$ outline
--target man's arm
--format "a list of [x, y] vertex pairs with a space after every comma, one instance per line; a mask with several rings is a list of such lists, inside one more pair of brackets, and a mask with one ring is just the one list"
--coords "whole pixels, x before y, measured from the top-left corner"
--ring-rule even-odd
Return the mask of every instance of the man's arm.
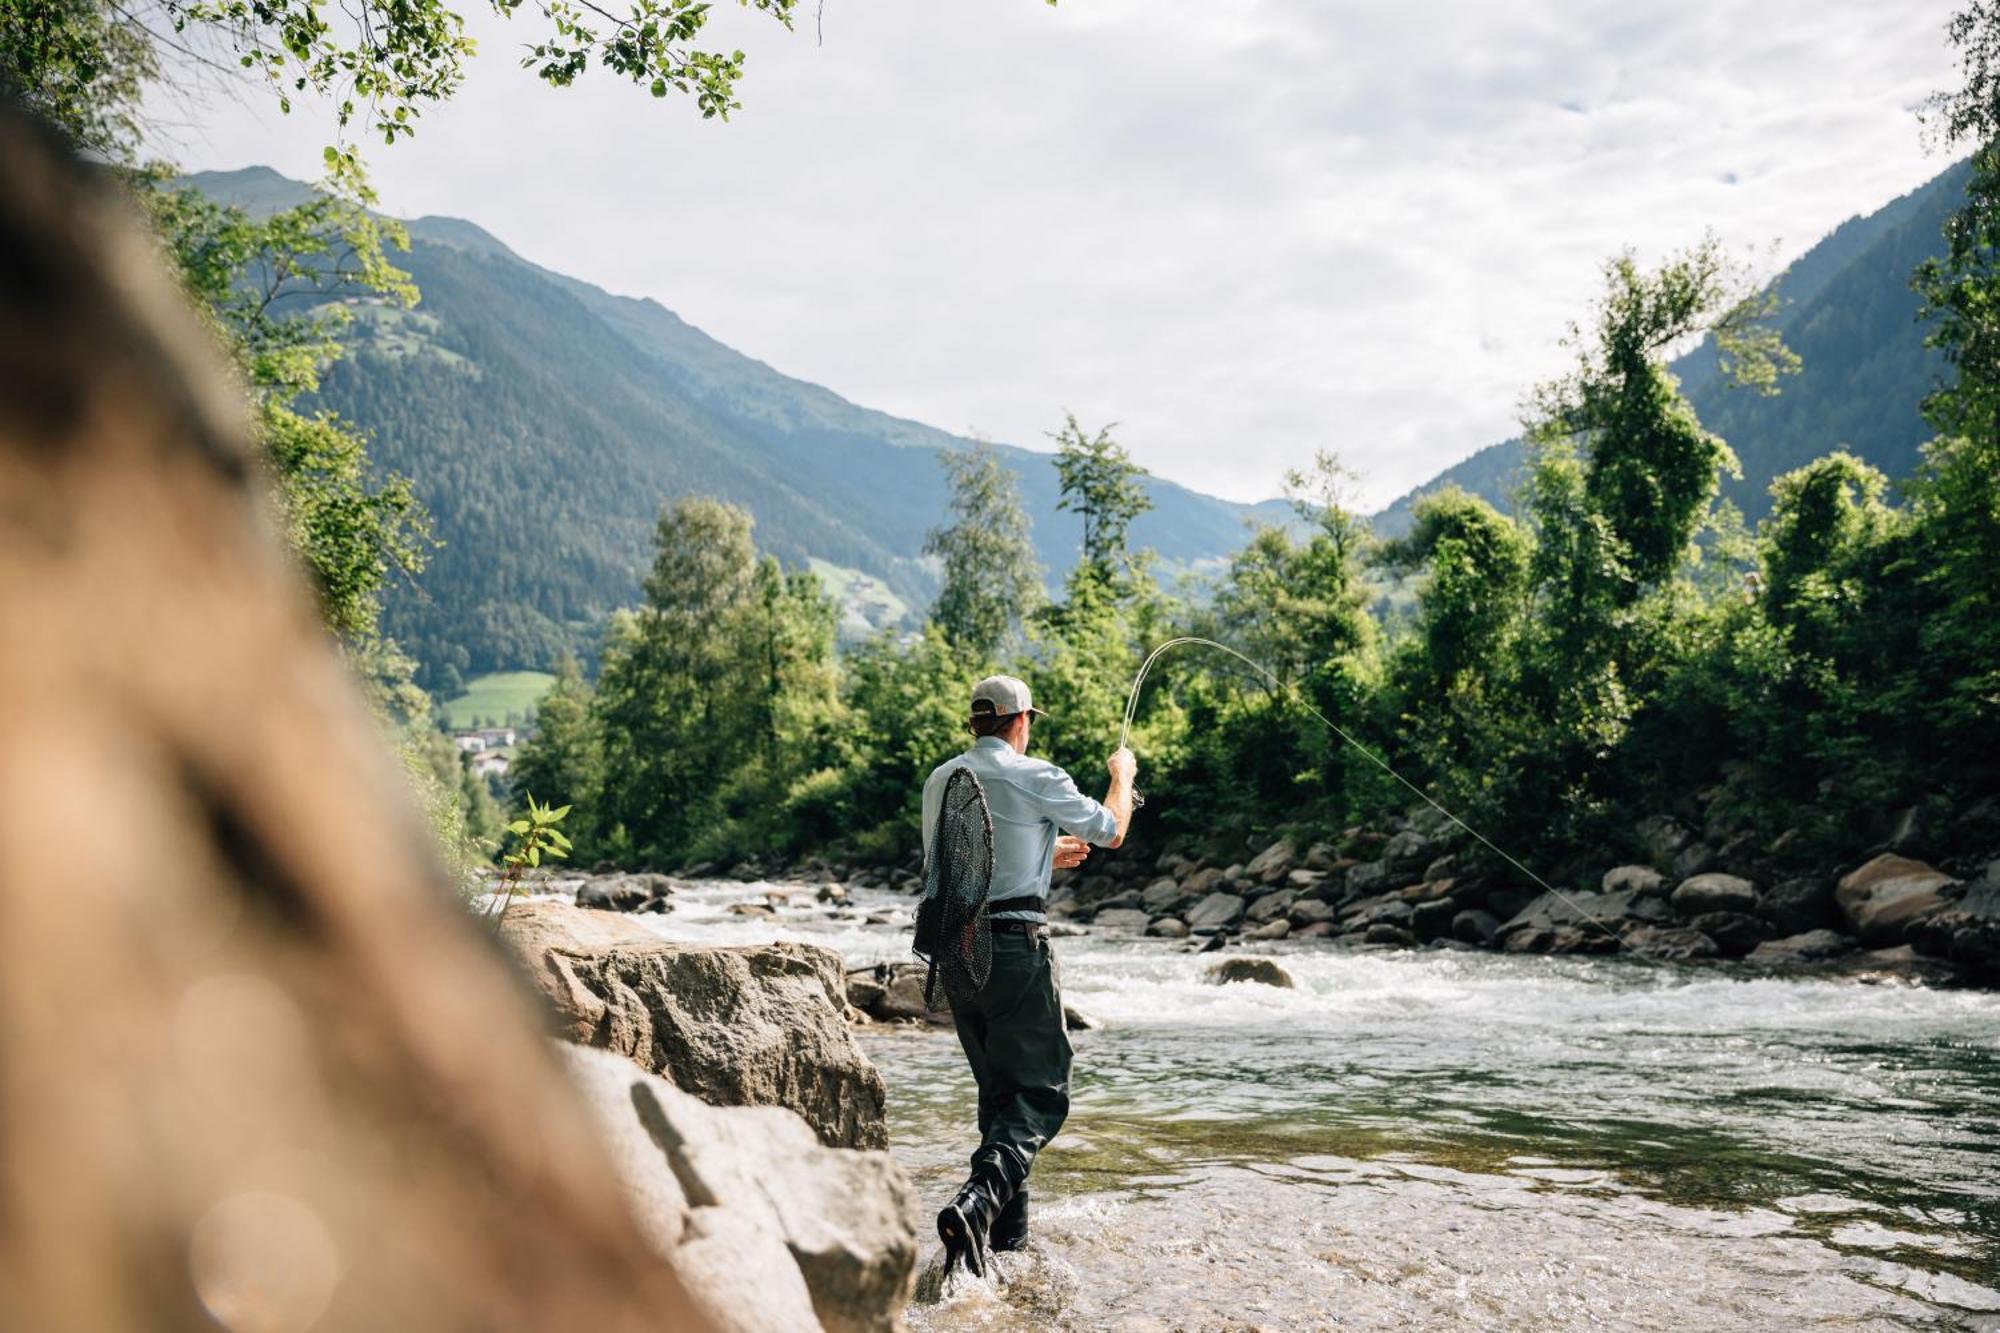
[[1134, 785], [1136, 777], [1136, 756], [1127, 748], [1122, 747], [1109, 756], [1108, 764], [1110, 783], [1103, 805], [1112, 813], [1116, 823], [1116, 834], [1107, 845], [1112, 848], [1120, 847], [1128, 832], [1134, 806]]

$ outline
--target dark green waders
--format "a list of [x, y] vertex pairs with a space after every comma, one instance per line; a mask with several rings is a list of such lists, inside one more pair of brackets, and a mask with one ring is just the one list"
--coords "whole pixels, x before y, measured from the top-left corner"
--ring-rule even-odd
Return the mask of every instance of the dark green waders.
[[1034, 1158], [1062, 1127], [1069, 1109], [1069, 1079], [1072, 1057], [1059, 989], [1059, 969], [1044, 931], [1025, 934], [997, 923], [992, 937], [993, 959], [989, 982], [973, 1000], [953, 1004], [956, 1029], [978, 1088], [978, 1125], [982, 1142], [971, 1158], [975, 1177], [990, 1172], [1004, 1180], [1008, 1206], [994, 1222], [994, 1248], [1010, 1248], [1026, 1236], [1026, 1182]]

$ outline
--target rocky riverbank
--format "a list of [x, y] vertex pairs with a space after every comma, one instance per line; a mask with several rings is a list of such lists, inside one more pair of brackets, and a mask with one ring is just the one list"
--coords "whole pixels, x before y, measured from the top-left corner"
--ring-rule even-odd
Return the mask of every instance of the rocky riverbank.
[[[1620, 953], [1671, 961], [1739, 962], [1757, 968], [1839, 970], [1943, 983], [2000, 984], [2000, 802], [1987, 800], [1950, 819], [1916, 808], [1893, 816], [1881, 841], [1845, 863], [1816, 866], [1802, 858], [1794, 833], [1761, 843], [1718, 818], [1654, 816], [1630, 831], [1632, 857], [1544, 871], [1560, 892], [1550, 892], [1503, 864], [1437, 811], [1424, 806], [1380, 828], [1351, 828], [1332, 840], [1279, 835], [1230, 855], [1177, 839], [1156, 852], [1098, 852], [1083, 871], [1056, 877], [1051, 916], [1059, 922], [1216, 948], [1288, 940], [1382, 949], [1473, 948], [1528, 954]], [[892, 866], [745, 864], [697, 871], [741, 881], [791, 879], [824, 902], [838, 903], [849, 887], [920, 892], [917, 858]], [[644, 911], [671, 911], [672, 879], [656, 876], [613, 876], [587, 884], [577, 901]], [[907, 997], [890, 996], [866, 1008], [909, 1018]]]
[[[914, 1196], [905, 1174], [888, 1155], [883, 1082], [848, 1030], [845, 974], [839, 954], [796, 943], [720, 946], [674, 942], [620, 915], [542, 896], [511, 904], [499, 932], [541, 991], [552, 1034], [608, 1145], [629, 1201], [649, 1241], [667, 1258], [716, 1327], [736, 1333], [780, 1333], [817, 1328], [833, 1333], [889, 1333], [901, 1327], [918, 1259]], [[579, 901], [608, 904], [621, 882], [594, 878], [575, 891]]]

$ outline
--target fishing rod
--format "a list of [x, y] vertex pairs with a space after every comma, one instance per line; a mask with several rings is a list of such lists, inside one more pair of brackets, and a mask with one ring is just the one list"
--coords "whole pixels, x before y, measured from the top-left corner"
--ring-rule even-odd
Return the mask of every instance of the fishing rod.
[[1615, 941], [1621, 938], [1571, 895], [1548, 882], [1427, 793], [1308, 701], [1296, 686], [1282, 680], [1271, 670], [1230, 646], [1198, 636], [1179, 636], [1161, 643], [1149, 653], [1138, 670], [1126, 704], [1121, 727], [1120, 748], [1129, 748], [1130, 733], [1145, 680], [1156, 661], [1171, 649], [1191, 645], [1208, 647], [1233, 657], [1264, 678], [1277, 691], [1284, 693], [1353, 749], [1538, 886], [1567, 904], [1593, 927]]

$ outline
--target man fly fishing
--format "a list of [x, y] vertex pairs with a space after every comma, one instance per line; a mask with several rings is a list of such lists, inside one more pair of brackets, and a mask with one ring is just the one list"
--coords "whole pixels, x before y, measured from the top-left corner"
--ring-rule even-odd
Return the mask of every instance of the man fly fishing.
[[973, 745], [929, 774], [922, 799], [927, 897], [919, 913], [918, 949], [932, 958], [934, 981], [942, 970], [955, 1026], [978, 1089], [979, 1148], [972, 1155], [970, 1176], [937, 1217], [948, 1271], [959, 1262], [983, 1276], [987, 1252], [1019, 1249], [1028, 1235], [1028, 1175], [1036, 1154], [1057, 1132], [1068, 1114], [1071, 1053], [1059, 990], [1059, 973], [1048, 939], [1046, 908], [1052, 868], [1080, 864], [1091, 845], [1119, 847], [1128, 831], [1134, 803], [1135, 757], [1123, 745], [1109, 756], [1110, 783], [1103, 803], [1084, 795], [1063, 769], [1026, 755], [1036, 710], [1024, 681], [995, 675], [974, 686], [969, 714]]

